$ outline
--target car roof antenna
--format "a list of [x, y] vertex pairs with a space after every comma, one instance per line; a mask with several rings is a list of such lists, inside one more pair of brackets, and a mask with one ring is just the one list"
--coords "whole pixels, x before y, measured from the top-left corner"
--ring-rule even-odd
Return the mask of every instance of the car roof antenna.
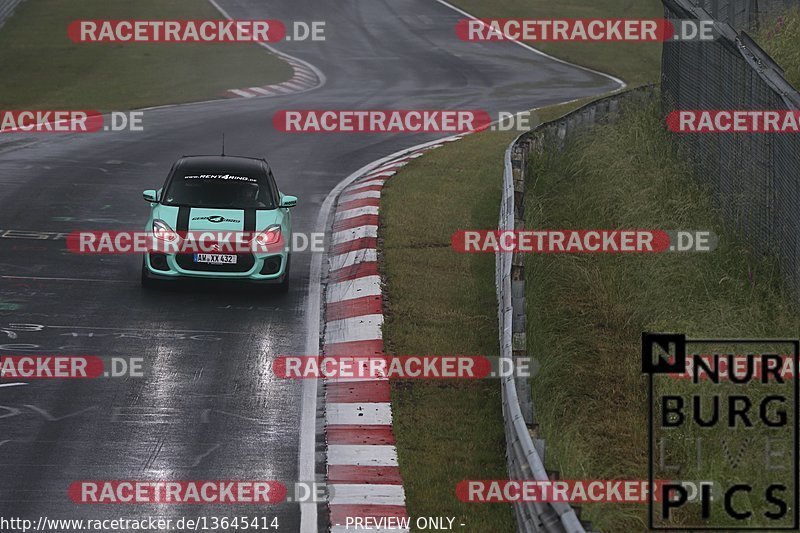
[[225, 156], [225, 135], [223, 131], [222, 133], [222, 151], [221, 156]]

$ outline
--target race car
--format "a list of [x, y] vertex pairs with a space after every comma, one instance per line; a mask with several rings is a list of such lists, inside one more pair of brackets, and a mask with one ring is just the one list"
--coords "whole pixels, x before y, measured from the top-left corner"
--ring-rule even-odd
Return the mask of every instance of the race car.
[[236, 235], [235, 239], [245, 238], [261, 244], [272, 245], [245, 250], [238, 247], [233, 251], [215, 244], [209, 249], [185, 251], [187, 247], [172, 248], [155, 246], [144, 255], [141, 276], [142, 286], [152, 287], [160, 281], [184, 278], [207, 278], [245, 281], [277, 286], [280, 291], [288, 290], [291, 258], [290, 250], [282, 243], [291, 243], [291, 208], [297, 204], [297, 197], [280, 193], [269, 164], [262, 159], [224, 156], [185, 156], [175, 162], [161, 190], [143, 190], [143, 196], [152, 209], [145, 230], [151, 233], [154, 242], [174, 243], [185, 239], [187, 235]]

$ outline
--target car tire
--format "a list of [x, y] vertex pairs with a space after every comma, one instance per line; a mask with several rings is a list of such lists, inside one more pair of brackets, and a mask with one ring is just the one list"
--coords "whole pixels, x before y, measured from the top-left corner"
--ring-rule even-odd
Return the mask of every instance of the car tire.
[[287, 262], [285, 271], [283, 279], [277, 287], [277, 292], [284, 294], [288, 292], [290, 287], [290, 277], [291, 257], [290, 253], [287, 257]]
[[150, 277], [145, 262], [144, 257], [142, 261], [141, 276], [141, 286], [146, 289], [154, 289], [157, 285], [157, 281]]

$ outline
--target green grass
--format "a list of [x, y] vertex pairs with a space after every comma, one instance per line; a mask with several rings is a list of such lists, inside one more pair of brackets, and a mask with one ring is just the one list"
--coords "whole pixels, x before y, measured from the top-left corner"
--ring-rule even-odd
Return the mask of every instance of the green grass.
[[[453, 4], [480, 18], [535, 18], [540, 19], [563, 18], [663, 18], [664, 12], [660, 0], [559, 0], [497, 0], [490, 2], [483, 0], [450, 0]], [[634, 86], [650, 82], [657, 82], [660, 78], [661, 43], [628, 43], [543, 42], [529, 44], [546, 53], [571, 62], [615, 75]]]
[[[672, 254], [653, 256], [530, 256], [527, 263], [529, 351], [542, 365], [533, 383], [536, 415], [548, 444], [547, 466], [566, 479], [646, 478], [647, 451], [645, 382], [640, 373], [640, 336], [642, 331], [680, 331], [692, 336], [796, 337], [800, 331], [800, 320], [782, 294], [775, 268], [769, 260], [754, 258], [739, 237], [722, 225], [704, 190], [695, 184], [690, 169], [675, 156], [653, 108], [626, 115], [618, 125], [602, 127], [561, 153], [531, 160], [538, 176], [527, 191], [526, 227], [629, 227], [709, 229], [721, 236], [721, 246], [711, 254]], [[497, 354], [497, 335], [493, 256], [452, 253], [448, 242], [455, 229], [495, 227], [499, 203], [503, 153], [513, 135], [484, 132], [444, 146], [414, 161], [388, 183], [382, 200], [380, 238], [387, 305], [384, 334], [390, 354]], [[409, 515], [447, 514], [465, 522], [467, 531], [512, 531], [513, 515], [508, 505], [462, 503], [455, 498], [455, 485], [463, 479], [506, 478], [499, 382], [406, 382], [393, 383], [392, 400], [401, 470], [406, 483]], [[645, 530], [645, 513], [643, 505], [583, 505], [583, 516], [605, 533]], [[539, 111], [540, 120], [549, 120], [579, 105], [569, 104]], [[714, 475], [689, 471], [690, 479], [720, 479]], [[720, 458], [709, 467], [716, 472], [726, 466]]]
[[800, 39], [800, 8], [794, 8], [775, 19], [764, 23], [756, 34], [755, 39], [776, 62], [784, 69], [787, 80], [796, 88], [800, 87], [800, 47], [798, 43]]
[[[403, 167], [402, 173], [388, 182], [382, 194], [380, 240], [386, 300], [384, 335], [388, 352], [396, 354], [459, 354], [495, 356], [499, 353], [494, 279], [494, 259], [491, 255], [455, 254], [450, 247], [451, 234], [462, 228], [495, 228], [498, 216], [504, 150], [516, 134], [483, 131], [435, 150]], [[495, 479], [507, 477], [499, 381], [434, 382], [412, 381], [393, 383], [392, 400], [400, 466], [404, 478], [410, 516], [455, 516], [466, 524], [465, 532], [511, 531], [515, 524], [511, 506], [468, 504], [456, 500], [455, 485], [464, 479]], [[538, 113], [541, 120], [552, 119], [578, 104], [551, 107]]]
[[3, 71], [0, 108], [93, 109], [104, 111], [219, 98], [226, 89], [263, 85], [284, 81], [292, 76], [291, 66], [255, 44], [81, 44], [70, 41], [67, 36], [67, 25], [75, 19], [219, 19], [224, 18], [207, 1], [189, 0], [25, 0], [0, 32], [0, 67]]
[[[450, 235], [461, 227], [492, 227], [496, 222], [501, 189], [499, 179], [481, 180], [478, 176], [499, 176], [502, 170], [502, 152], [513, 137], [507, 134], [486, 133], [467, 136], [464, 140], [440, 148], [404, 168], [401, 176], [390, 180], [383, 192], [381, 210], [382, 266], [387, 304], [384, 331], [388, 352], [399, 354], [453, 354], [496, 355], [498, 334], [493, 284], [494, 257], [454, 254], [450, 248]], [[455, 495], [456, 484], [464, 479], [505, 478], [504, 443], [499, 382], [415, 382], [397, 382], [393, 384], [392, 401], [400, 465], [404, 478], [410, 516], [455, 516], [466, 525], [465, 531], [512, 531], [514, 522], [510, 506], [482, 506], [459, 502]]]
[[[641, 331], [678, 331], [693, 337], [798, 337], [800, 320], [782, 292], [775, 267], [769, 260], [754, 257], [738, 235], [725, 227], [704, 190], [696, 186], [691, 169], [676, 156], [654, 107], [628, 112], [618, 124], [596, 128], [562, 152], [532, 159], [526, 200], [526, 228], [596, 228], [713, 229], [720, 237], [720, 248], [708, 254], [528, 256], [526, 266], [529, 352], [542, 366], [532, 383], [536, 416], [548, 441], [548, 465], [567, 479], [647, 478], [646, 383], [640, 372]], [[584, 514], [604, 533], [644, 530], [645, 510], [638, 505], [584, 505]], [[717, 473], [722, 465], [708, 467]]]

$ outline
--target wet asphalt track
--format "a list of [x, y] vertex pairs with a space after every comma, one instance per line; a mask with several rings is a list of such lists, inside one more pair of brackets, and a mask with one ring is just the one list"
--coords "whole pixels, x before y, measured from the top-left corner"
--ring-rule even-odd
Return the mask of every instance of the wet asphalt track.
[[[275, 380], [268, 364], [277, 353], [302, 354], [305, 344], [304, 318], [310, 254], [293, 256], [291, 292], [282, 296], [200, 286], [150, 293], [139, 288], [139, 256], [78, 256], [65, 251], [64, 241], [0, 237], [0, 354], [57, 354], [143, 357], [147, 377], [80, 382], [42, 381], [0, 389], [0, 516], [39, 518], [230, 516], [236, 514], [278, 516], [282, 531], [299, 531], [299, 505], [289, 503], [258, 509], [227, 507], [76, 506], [65, 495], [70, 482], [86, 479], [274, 479], [289, 484], [297, 479], [301, 383]], [[277, 48], [314, 64], [328, 76], [326, 86], [305, 94], [262, 99], [222, 101], [146, 111], [143, 132], [27, 137], [15, 135], [0, 139], [0, 230], [43, 232], [141, 228], [148, 214], [140, 191], [160, 186], [171, 163], [182, 154], [218, 153], [221, 131], [226, 133], [228, 153], [267, 157], [282, 190], [301, 199], [293, 214], [296, 231], [312, 231], [322, 200], [339, 181], [365, 164], [400, 149], [433, 139], [435, 135], [367, 134], [289, 135], [276, 132], [271, 125], [272, 112], [281, 109], [455, 108], [517, 111], [616, 89], [611, 80], [543, 57], [512, 43], [464, 43], [457, 39], [453, 28], [462, 15], [432, 0], [296, 1], [224, 0], [221, 4], [233, 18], [269, 18], [327, 22], [325, 43], [280, 43]]]

